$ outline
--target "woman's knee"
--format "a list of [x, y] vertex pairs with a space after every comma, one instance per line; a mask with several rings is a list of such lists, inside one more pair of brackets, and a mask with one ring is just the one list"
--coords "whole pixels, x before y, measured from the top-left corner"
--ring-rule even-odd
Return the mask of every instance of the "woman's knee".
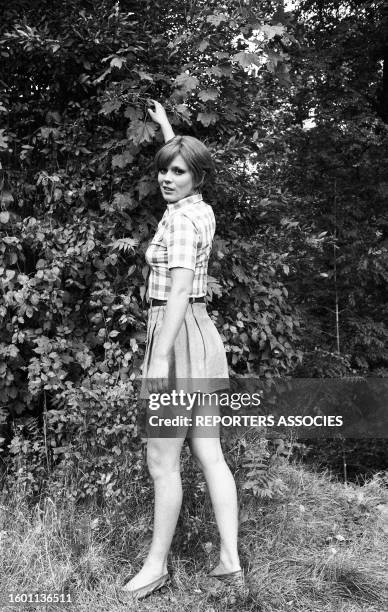
[[206, 469], [225, 461], [220, 443], [218, 439], [214, 439], [192, 438], [190, 442], [191, 451], [193, 456], [199, 464], [202, 469]]
[[150, 474], [153, 479], [162, 477], [180, 471], [180, 448], [175, 448], [175, 445], [169, 445], [164, 439], [149, 439], [147, 446], [147, 464]]

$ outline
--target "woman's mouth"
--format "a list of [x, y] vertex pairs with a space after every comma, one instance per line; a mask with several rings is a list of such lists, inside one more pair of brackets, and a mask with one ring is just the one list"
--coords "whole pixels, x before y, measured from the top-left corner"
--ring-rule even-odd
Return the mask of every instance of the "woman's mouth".
[[173, 189], [168, 187], [162, 186], [163, 191], [166, 191], [164, 192], [169, 193], [173, 191]]

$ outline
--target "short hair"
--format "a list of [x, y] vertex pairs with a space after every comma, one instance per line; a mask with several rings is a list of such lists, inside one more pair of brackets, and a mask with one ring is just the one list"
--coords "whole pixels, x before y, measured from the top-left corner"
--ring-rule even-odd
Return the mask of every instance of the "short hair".
[[158, 173], [162, 168], [167, 168], [177, 155], [181, 155], [193, 175], [194, 187], [196, 189], [200, 188], [204, 182], [205, 176], [211, 173], [214, 169], [214, 165], [209, 150], [201, 141], [194, 137], [186, 135], [178, 135], [166, 143], [157, 153], [155, 157], [155, 163]]

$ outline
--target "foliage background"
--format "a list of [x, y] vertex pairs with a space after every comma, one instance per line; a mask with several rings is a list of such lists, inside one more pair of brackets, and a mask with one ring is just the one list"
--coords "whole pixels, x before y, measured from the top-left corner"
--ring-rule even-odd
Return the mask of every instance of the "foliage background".
[[388, 219], [387, 215], [388, 17], [386, 2], [297, 2], [291, 12], [280, 2], [127, 1], [94, 3], [78, 0], [61, 3], [18, 0], [3, 8], [0, 30], [0, 148], [1, 170], [0, 255], [0, 412], [4, 466], [29, 492], [38, 493], [49, 475], [56, 475], [50, 486], [60, 486], [71, 471], [68, 493], [77, 498], [93, 495], [123, 499], [123, 470], [130, 470], [133, 483], [143, 482], [142, 442], [137, 429], [136, 381], [144, 352], [146, 317], [144, 252], [164, 209], [155, 180], [153, 157], [163, 138], [146, 114], [150, 98], [164, 102], [176, 132], [192, 134], [208, 143], [217, 165], [217, 181], [206, 186], [205, 195], [216, 211], [217, 231], [209, 273], [209, 311], [223, 336], [232, 375], [331, 377], [351, 375], [387, 376], [387, 337]]

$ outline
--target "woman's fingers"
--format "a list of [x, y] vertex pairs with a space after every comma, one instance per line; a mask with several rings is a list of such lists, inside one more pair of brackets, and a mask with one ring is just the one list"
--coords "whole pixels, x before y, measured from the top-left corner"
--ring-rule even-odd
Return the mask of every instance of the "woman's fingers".
[[153, 121], [161, 125], [166, 123], [168, 120], [166, 112], [162, 104], [156, 100], [150, 99], [150, 101], [154, 106], [154, 108], [148, 108], [148, 112]]
[[153, 358], [148, 371], [148, 377], [147, 386], [151, 393], [161, 393], [168, 389], [168, 360], [164, 358], [157, 357]]
[[168, 390], [169, 387], [168, 378], [150, 378], [147, 383], [148, 389], [150, 393], [162, 393]]
[[157, 121], [157, 115], [155, 111], [157, 110], [156, 107], [156, 101], [154, 100], [149, 100], [151, 101], [149, 102], [154, 104], [154, 108], [149, 108], [147, 109], [148, 113], [152, 119], [152, 120]]
[[158, 392], [162, 393], [166, 391], [168, 388], [168, 380], [165, 378], [161, 379], [158, 379], [157, 382], [157, 388]]

